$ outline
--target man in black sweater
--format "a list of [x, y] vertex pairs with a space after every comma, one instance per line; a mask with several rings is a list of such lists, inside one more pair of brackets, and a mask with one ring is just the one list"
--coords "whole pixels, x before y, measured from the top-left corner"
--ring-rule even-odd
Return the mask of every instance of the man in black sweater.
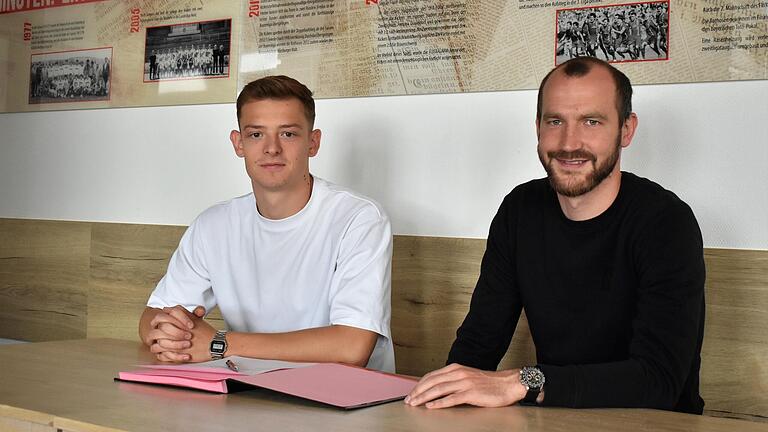
[[[549, 177], [519, 185], [504, 199], [491, 225], [481, 269], [468, 314], [458, 331], [447, 361], [450, 365], [426, 375], [406, 399], [406, 404], [440, 408], [456, 405], [503, 406], [521, 401], [548, 406], [583, 407], [646, 407], [701, 414], [704, 403], [699, 394], [699, 372], [704, 323], [704, 290], [705, 272], [701, 233], [690, 207], [671, 192], [646, 179], [620, 170], [621, 149], [629, 146], [639, 121], [631, 109], [632, 86], [625, 75], [601, 60], [585, 57], [565, 62], [545, 77], [540, 86], [536, 120], [539, 157]], [[495, 371], [509, 345], [522, 309], [526, 312], [539, 364], [512, 370]]]

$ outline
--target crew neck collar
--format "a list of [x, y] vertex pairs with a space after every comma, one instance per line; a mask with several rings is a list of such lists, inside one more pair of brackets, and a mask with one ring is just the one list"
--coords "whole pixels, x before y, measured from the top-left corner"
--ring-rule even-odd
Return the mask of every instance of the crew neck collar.
[[302, 222], [312, 211], [315, 206], [315, 202], [319, 199], [318, 195], [321, 194], [321, 188], [319, 187], [322, 180], [313, 176], [312, 190], [308, 202], [299, 211], [287, 217], [279, 219], [271, 219], [264, 216], [259, 212], [255, 196], [255, 194], [252, 194], [253, 200], [253, 207], [256, 213], [257, 221], [264, 226], [272, 229], [276, 229], [280, 230], [285, 229], [290, 229], [302, 223]]

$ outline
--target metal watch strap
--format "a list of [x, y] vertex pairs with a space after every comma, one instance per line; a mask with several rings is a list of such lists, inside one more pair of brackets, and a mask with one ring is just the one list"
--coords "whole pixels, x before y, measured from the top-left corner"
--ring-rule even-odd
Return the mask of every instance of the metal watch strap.
[[210, 347], [210, 352], [211, 358], [215, 360], [223, 358], [226, 351], [227, 350], [226, 331], [222, 330], [217, 330], [211, 342]]

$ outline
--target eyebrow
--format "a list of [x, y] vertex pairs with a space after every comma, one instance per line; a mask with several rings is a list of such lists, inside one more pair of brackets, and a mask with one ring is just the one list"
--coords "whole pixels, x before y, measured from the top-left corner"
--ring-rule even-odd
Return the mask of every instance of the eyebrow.
[[586, 119], [590, 118], [595, 119], [600, 119], [604, 120], [608, 118], [609, 117], [601, 113], [595, 112], [593, 113], [586, 113], [582, 115], [581, 116], [582, 119]]
[[[606, 115], [598, 112], [590, 112], [579, 115], [579, 119], [586, 119], [590, 118], [595, 119], [599, 119], [604, 120], [609, 118]], [[560, 113], [554, 112], [544, 112], [541, 116], [542, 119], [551, 118], [561, 118], [565, 117]]]
[[[282, 124], [277, 127], [280, 129], [295, 128], [302, 129], [302, 125], [298, 123], [291, 123], [287, 124]], [[243, 126], [243, 130], [250, 129], [262, 129], [266, 128], [266, 126], [257, 124], [247, 124]]]
[[559, 118], [563, 116], [558, 113], [554, 112], [544, 112], [540, 115], [542, 119], [547, 118]]

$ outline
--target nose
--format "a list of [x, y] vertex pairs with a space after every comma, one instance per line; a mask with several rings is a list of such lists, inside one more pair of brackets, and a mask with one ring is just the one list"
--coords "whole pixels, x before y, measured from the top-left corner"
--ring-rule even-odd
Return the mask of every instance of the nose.
[[281, 145], [279, 140], [276, 136], [266, 139], [264, 147], [264, 153], [268, 155], [273, 156], [279, 155], [282, 151]]
[[565, 151], [574, 151], [582, 148], [583, 144], [579, 131], [578, 126], [573, 124], [567, 124], [563, 129], [563, 135], [561, 138], [561, 149]]

